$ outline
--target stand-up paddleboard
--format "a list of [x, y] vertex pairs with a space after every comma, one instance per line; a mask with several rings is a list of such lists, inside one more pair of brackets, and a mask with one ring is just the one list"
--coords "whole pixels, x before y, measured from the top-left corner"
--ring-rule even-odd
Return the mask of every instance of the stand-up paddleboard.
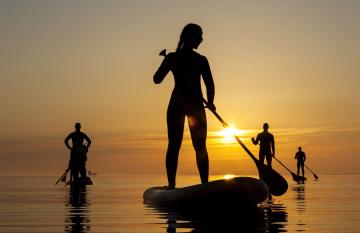
[[89, 185], [93, 185], [95, 184], [93, 180], [92, 181], [91, 177], [82, 177], [78, 178], [78, 179], [74, 181], [70, 181], [66, 182], [66, 185], [79, 186]]
[[170, 190], [166, 187], [151, 187], [144, 191], [143, 198], [145, 203], [157, 207], [172, 207], [187, 208], [206, 207], [210, 208], [239, 206], [240, 207], [254, 207], [263, 202], [269, 197], [269, 190], [267, 185], [261, 180], [249, 177], [237, 177], [230, 179], [223, 179], [186, 187], [173, 189]]
[[304, 182], [308, 179], [306, 177], [302, 176], [298, 176], [297, 179], [293, 179], [294, 181], [299, 182]]

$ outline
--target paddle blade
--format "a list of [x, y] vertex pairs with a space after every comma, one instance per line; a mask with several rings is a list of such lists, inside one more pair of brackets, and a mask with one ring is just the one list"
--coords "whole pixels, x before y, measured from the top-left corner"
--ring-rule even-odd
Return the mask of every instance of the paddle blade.
[[258, 169], [259, 173], [260, 179], [264, 181], [268, 186], [271, 194], [275, 196], [280, 196], [284, 194], [287, 190], [288, 188], [288, 184], [286, 180], [277, 172], [268, 166], [259, 162], [254, 160]]

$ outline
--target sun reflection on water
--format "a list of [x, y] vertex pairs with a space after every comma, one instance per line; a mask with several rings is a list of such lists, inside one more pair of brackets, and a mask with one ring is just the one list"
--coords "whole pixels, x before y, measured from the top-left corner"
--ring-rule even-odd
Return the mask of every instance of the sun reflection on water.
[[231, 174], [227, 174], [223, 176], [223, 179], [231, 179], [235, 177], [236, 176]]

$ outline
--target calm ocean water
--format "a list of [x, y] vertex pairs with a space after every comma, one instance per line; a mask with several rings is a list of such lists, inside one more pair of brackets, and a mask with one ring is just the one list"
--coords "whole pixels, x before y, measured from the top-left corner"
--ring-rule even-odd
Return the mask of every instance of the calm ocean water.
[[[238, 212], [205, 213], [196, 215], [189, 213], [180, 213], [169, 210], [157, 210], [143, 204], [142, 196], [143, 192], [147, 187], [165, 184], [165, 178], [160, 176], [94, 176], [96, 185], [87, 187], [85, 191], [75, 195], [70, 193], [69, 188], [60, 184], [56, 186], [54, 184], [58, 177], [0, 177], [0, 231], [9, 233], [16, 232], [97, 232], [101, 233], [110, 232], [251, 232], [352, 232], [356, 233], [360, 232], [360, 175], [345, 175], [327, 176], [323, 175], [318, 181], [309, 180], [304, 184], [296, 184], [288, 176], [289, 190], [285, 195], [273, 199], [272, 203], [268, 203], [252, 211], [239, 209]], [[178, 176], [178, 186], [198, 183], [198, 176]], [[214, 180], [219, 177], [210, 177]]]

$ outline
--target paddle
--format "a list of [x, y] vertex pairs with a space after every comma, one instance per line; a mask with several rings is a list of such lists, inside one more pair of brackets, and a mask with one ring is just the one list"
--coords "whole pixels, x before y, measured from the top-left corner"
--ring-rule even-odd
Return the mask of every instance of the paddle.
[[66, 173], [64, 177], [63, 175], [63, 179], [62, 177], [61, 182], [66, 182], [67, 175]]
[[[288, 184], [286, 180], [278, 173], [270, 167], [262, 163], [256, 158], [239, 138], [237, 135], [233, 134], [233, 136], [236, 140], [253, 160], [257, 167], [260, 179], [262, 179], [268, 186], [271, 194], [277, 196], [283, 195], [287, 190], [288, 188]], [[229, 126], [221, 117], [216, 111], [210, 108], [208, 108], [222, 124], [224, 128], [228, 128]], [[205, 98], [201, 97], [205, 107], [209, 107], [209, 104]], [[162, 56], [166, 57], [166, 51], [165, 49], [161, 51], [159, 55]], [[191, 84], [188, 85], [191, 87]]]
[[309, 168], [306, 164], [304, 164], [307, 169], [311, 172], [316, 180], [320, 178]]
[[307, 178], [303, 176], [300, 176], [296, 174], [293, 172], [288, 168], [279, 160], [275, 157], [273, 157], [276, 161], [280, 163], [285, 169], [291, 173], [293, 180], [297, 182], [301, 181], [305, 181]]
[[[270, 167], [260, 162], [251, 152], [240, 139], [236, 134], [232, 134], [235, 139], [253, 160], [257, 167], [260, 179], [262, 179], [269, 187], [271, 194], [277, 196], [283, 195], [287, 190], [288, 186], [287, 181], [278, 173]], [[228, 128], [229, 126], [220, 116], [217, 112], [209, 108], [208, 108], [222, 124], [224, 128]], [[204, 101], [205, 106], [208, 106], [208, 102], [203, 98], [203, 103]]]
[[61, 176], [55, 184], [56, 185], [61, 181], [59, 180], [64, 180], [62, 179], [67, 177], [66, 176], [70, 169], [66, 169], [65, 173]]

